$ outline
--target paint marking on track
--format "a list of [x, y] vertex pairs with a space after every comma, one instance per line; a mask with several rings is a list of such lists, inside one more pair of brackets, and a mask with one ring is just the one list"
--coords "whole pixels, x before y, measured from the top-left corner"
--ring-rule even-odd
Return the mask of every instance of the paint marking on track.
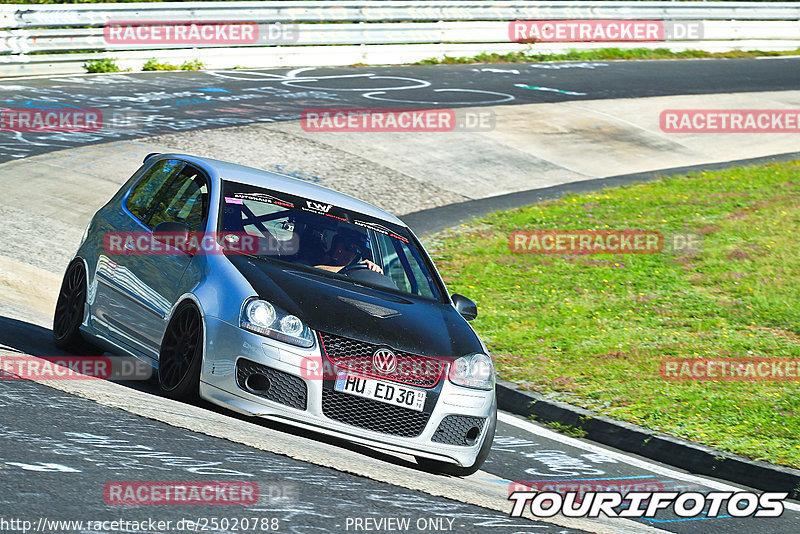
[[552, 92], [561, 94], [577, 96], [585, 96], [587, 93], [569, 91], [558, 89], [539, 86], [532, 86], [525, 84], [515, 84], [515, 87], [518, 87], [526, 89], [533, 90], [548, 92]]

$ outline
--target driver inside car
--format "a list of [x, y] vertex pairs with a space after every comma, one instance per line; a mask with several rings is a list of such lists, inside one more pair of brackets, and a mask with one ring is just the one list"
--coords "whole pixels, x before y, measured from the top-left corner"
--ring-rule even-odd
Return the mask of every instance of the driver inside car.
[[[315, 265], [316, 268], [338, 273], [346, 267], [350, 266], [356, 258], [362, 256], [361, 249], [355, 239], [345, 234], [337, 234], [332, 240], [330, 249], [323, 257], [319, 265]], [[364, 265], [371, 270], [383, 274], [383, 269], [373, 262], [367, 259], [363, 259], [353, 265]]]

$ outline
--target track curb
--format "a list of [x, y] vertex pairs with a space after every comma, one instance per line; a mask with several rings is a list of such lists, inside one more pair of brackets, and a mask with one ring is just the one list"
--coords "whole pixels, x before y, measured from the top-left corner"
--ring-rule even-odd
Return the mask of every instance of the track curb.
[[672, 175], [703, 171], [724, 170], [736, 167], [794, 160], [800, 158], [800, 151], [767, 156], [707, 164], [678, 167], [571, 182], [544, 188], [527, 190], [440, 206], [399, 216], [417, 235], [433, 234], [475, 218], [483, 216], [495, 211], [515, 208], [535, 204], [539, 202], [558, 199], [568, 194], [592, 192], [609, 187], [617, 187], [652, 181]]
[[[534, 416], [540, 421], [558, 423], [582, 429], [587, 439], [698, 474], [710, 476], [765, 491], [789, 492], [789, 498], [800, 499], [800, 470], [749, 459], [602, 415], [564, 402], [549, 399], [535, 392], [521, 390], [512, 382], [498, 380], [497, 387], [498, 408], [510, 413], [527, 417]], [[419, 235], [433, 234], [494, 211], [519, 207], [559, 198], [567, 194], [597, 191], [606, 188], [646, 182], [673, 175], [800, 159], [800, 151], [763, 157], [700, 165], [673, 168], [580, 181], [448, 205], [408, 214], [400, 218]]]

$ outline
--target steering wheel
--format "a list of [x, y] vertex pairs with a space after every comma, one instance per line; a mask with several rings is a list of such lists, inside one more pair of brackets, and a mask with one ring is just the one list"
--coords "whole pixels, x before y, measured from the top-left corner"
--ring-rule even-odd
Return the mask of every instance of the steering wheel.
[[354, 271], [369, 270], [369, 266], [363, 263], [356, 263], [344, 267], [344, 268], [339, 271], [339, 274], [348, 275], [349, 273]]

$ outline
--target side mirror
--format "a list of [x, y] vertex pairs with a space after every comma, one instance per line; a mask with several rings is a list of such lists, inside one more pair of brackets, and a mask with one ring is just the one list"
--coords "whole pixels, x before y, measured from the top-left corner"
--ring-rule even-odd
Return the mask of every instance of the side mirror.
[[183, 249], [186, 249], [185, 245], [188, 241], [190, 231], [188, 226], [184, 223], [171, 221], [165, 221], [157, 224], [153, 231], [153, 238], [163, 243], [175, 247], [176, 243], [183, 243]]
[[474, 320], [478, 314], [476, 304], [468, 298], [459, 294], [453, 294], [451, 298], [456, 310], [468, 321]]

